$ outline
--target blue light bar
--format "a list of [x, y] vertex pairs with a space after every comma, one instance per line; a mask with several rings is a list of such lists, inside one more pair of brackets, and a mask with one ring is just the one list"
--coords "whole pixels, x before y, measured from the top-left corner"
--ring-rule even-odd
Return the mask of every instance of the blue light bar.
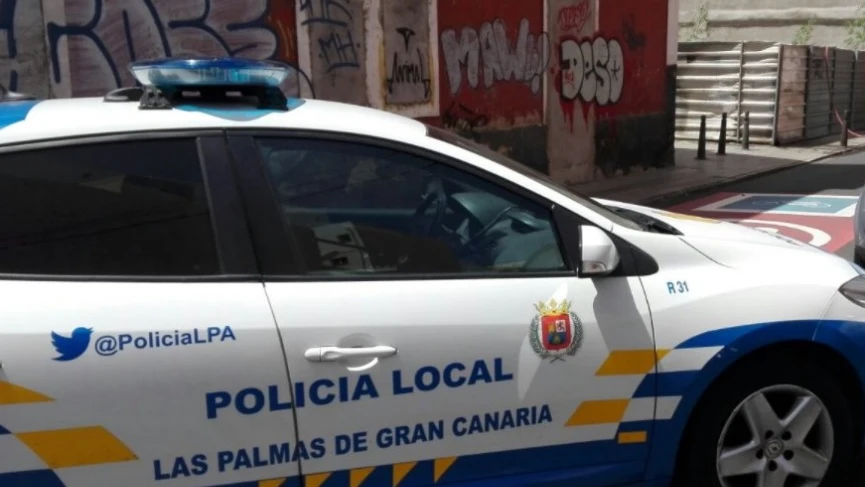
[[165, 58], [131, 63], [130, 69], [137, 81], [145, 86], [171, 87], [175, 88], [205, 86], [237, 86], [279, 87], [291, 72], [293, 68], [283, 63], [240, 58]]

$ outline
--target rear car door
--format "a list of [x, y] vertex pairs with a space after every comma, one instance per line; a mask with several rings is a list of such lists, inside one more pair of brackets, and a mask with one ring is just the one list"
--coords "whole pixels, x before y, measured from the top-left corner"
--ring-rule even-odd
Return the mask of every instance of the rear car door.
[[294, 389], [281, 395], [291, 401], [297, 415], [299, 441], [308, 451], [300, 460], [307, 487], [386, 485], [397, 487], [458, 483], [513, 475], [514, 485], [583, 481], [599, 486], [639, 480], [643, 474], [654, 413], [654, 390], [647, 376], [655, 364], [648, 305], [637, 277], [578, 278], [572, 258], [579, 245], [578, 218], [533, 195], [460, 164], [401, 146], [357, 138], [308, 134], [291, 137], [283, 132], [248, 136], [240, 132], [229, 136], [247, 203], [268, 296], [282, 336]]
[[136, 135], [0, 148], [0, 297], [0, 485], [5, 487], [183, 486], [215, 485], [264, 479], [298, 479], [298, 463], [290, 454], [296, 440], [292, 414], [265, 415], [267, 385], [288, 386], [282, 347], [257, 269], [225, 149], [224, 137], [219, 133]]

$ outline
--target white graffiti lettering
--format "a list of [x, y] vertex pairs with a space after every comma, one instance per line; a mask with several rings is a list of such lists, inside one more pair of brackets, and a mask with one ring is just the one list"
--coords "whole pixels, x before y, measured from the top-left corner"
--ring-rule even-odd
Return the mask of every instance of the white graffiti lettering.
[[568, 39], [561, 42], [560, 51], [561, 75], [561, 96], [567, 100], [574, 100], [578, 96], [586, 103], [596, 102], [601, 106], [617, 103], [621, 97], [624, 84], [624, 57], [622, 48], [618, 40], [599, 37], [592, 41], [586, 40], [581, 43]]
[[490, 89], [495, 82], [510, 81], [528, 82], [534, 94], [540, 91], [544, 72], [549, 62], [549, 39], [546, 33], [535, 35], [530, 33], [529, 21], [525, 18], [521, 20], [515, 45], [508, 39], [506, 25], [502, 19], [483, 23], [478, 31], [471, 27], [463, 27], [458, 40], [455, 28], [444, 30], [441, 34], [441, 42], [451, 93], [456, 95], [462, 87], [463, 65], [469, 85], [473, 89], [479, 86], [481, 67], [483, 71], [483, 83], [485, 88]]

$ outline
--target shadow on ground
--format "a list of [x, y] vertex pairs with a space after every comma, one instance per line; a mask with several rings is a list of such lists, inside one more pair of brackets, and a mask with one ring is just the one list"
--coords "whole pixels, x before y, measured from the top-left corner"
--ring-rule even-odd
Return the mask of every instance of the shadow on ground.
[[652, 201], [651, 206], [662, 208], [668, 207], [721, 192], [816, 194], [827, 193], [856, 195], [865, 184], [865, 153], [848, 157], [798, 166], [773, 173], [714, 187], [696, 192], [682, 193]]

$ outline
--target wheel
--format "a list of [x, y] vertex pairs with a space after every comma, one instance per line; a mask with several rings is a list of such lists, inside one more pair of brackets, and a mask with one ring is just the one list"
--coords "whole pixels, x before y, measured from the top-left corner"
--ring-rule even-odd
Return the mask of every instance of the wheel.
[[855, 425], [842, 383], [821, 368], [807, 364], [794, 364], [790, 361], [766, 359], [752, 362], [723, 377], [709, 390], [692, 417], [680, 447], [681, 454], [675, 484], [680, 486], [733, 487], [833, 487], [850, 485], [847, 478], [857, 451]]

